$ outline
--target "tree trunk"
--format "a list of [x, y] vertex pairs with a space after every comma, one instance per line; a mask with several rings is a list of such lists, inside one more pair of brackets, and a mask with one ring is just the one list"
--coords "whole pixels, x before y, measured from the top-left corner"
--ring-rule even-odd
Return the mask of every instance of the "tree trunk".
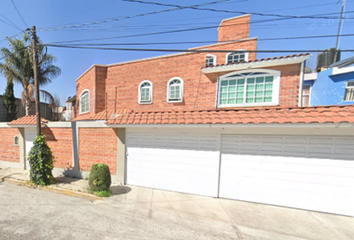
[[25, 108], [26, 116], [29, 116], [29, 100], [26, 96], [25, 104]]

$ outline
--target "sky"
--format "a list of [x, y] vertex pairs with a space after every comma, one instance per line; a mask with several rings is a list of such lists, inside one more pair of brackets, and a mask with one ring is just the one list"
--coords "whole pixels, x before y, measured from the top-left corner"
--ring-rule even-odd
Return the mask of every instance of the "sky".
[[[336, 46], [336, 37], [293, 39], [295, 37], [333, 35], [337, 34], [340, 13], [342, 4], [342, 0], [299, 0], [295, 1], [273, 0], [225, 0], [199, 7], [213, 10], [182, 9], [160, 12], [164, 10], [176, 8], [172, 6], [164, 6], [153, 4], [146, 4], [124, 0], [16, 0], [1, 0], [0, 15], [0, 47], [8, 47], [6, 37], [13, 37], [22, 38], [22, 32], [29, 27], [36, 26], [38, 36], [44, 44], [57, 44], [61, 45], [76, 44], [124, 44], [122, 45], [107, 45], [102, 47], [127, 48], [184, 49], [216, 43], [217, 39], [217, 27], [223, 19], [243, 15], [236, 12], [253, 13], [251, 17], [250, 37], [258, 37], [258, 50], [300, 50], [304, 52], [308, 50], [322, 50]], [[76, 79], [94, 64], [110, 64], [144, 58], [168, 54], [172, 52], [113, 50], [103, 50], [60, 48], [48, 46], [48, 52], [57, 58], [55, 65], [61, 68], [62, 72], [60, 76], [40, 88], [60, 97], [61, 105], [65, 105], [65, 101], [76, 94]], [[341, 34], [354, 34], [354, 0], [347, 0]], [[217, 0], [142, 0], [140, 1], [186, 6], [209, 3]], [[354, 49], [353, 41], [354, 36], [342, 36], [340, 40], [340, 49], [345, 50]], [[257, 53], [257, 58], [287, 55], [295, 53], [283, 52], [285, 53]], [[312, 53], [312, 57], [307, 62], [307, 66], [315, 69], [317, 53]], [[4, 94], [6, 86], [6, 80], [0, 73], [0, 95]], [[20, 98], [23, 87], [15, 83], [15, 96]], [[316, 18], [286, 18], [273, 15], [311, 16]], [[161, 32], [199, 28], [206, 29], [154, 34]], [[353, 56], [354, 52], [342, 52], [342, 59]], [[138, 43], [154, 43], [146, 45], [125, 45]], [[214, 10], [225, 10], [234, 12], [228, 13]], [[268, 40], [271, 38], [290, 38], [286, 39]]]

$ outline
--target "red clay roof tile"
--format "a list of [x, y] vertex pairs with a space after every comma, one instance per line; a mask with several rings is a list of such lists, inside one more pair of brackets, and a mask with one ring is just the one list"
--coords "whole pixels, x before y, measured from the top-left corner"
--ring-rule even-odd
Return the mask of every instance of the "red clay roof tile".
[[[12, 121], [9, 123], [7, 124], [10, 125], [35, 125], [37, 124], [37, 120], [36, 115], [28, 115], [30, 116], [25, 116]], [[41, 124], [44, 124], [49, 122], [49, 121], [43, 118], [41, 118]]]
[[115, 110], [107, 110], [107, 114], [105, 110], [95, 114], [96, 115], [90, 116], [90, 114], [89, 113], [85, 114], [80, 114], [75, 118], [70, 121], [77, 121], [94, 120], [106, 120], [111, 119], [112, 114], [113, 115], [120, 114], [125, 114], [131, 112], [130, 110], [126, 109], [120, 109], [120, 110], [113, 111]]
[[128, 112], [121, 114], [115, 118], [108, 120], [106, 123], [110, 125], [141, 124], [263, 124], [272, 124], [301, 123], [354, 123], [354, 105], [348, 105], [344, 106], [329, 106], [289, 108], [272, 107], [260, 108], [225, 109], [211, 110], [179, 111], [171, 111], [165, 112], [161, 111], [157, 112]]

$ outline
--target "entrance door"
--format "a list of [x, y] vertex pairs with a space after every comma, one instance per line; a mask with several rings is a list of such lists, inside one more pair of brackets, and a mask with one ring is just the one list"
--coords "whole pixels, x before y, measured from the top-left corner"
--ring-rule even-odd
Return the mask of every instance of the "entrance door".
[[36, 132], [36, 128], [26, 128], [25, 131], [25, 144], [26, 162], [26, 169], [28, 170], [30, 169], [29, 160], [28, 162], [27, 157], [33, 145], [33, 143], [35, 139], [37, 134]]

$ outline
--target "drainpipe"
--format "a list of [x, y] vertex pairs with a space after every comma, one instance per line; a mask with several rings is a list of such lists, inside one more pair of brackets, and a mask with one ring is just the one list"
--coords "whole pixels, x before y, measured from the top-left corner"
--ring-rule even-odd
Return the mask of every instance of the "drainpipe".
[[304, 60], [301, 64], [301, 69], [299, 83], [299, 92], [298, 107], [301, 107], [302, 105], [302, 94], [303, 86], [304, 74], [305, 62]]

